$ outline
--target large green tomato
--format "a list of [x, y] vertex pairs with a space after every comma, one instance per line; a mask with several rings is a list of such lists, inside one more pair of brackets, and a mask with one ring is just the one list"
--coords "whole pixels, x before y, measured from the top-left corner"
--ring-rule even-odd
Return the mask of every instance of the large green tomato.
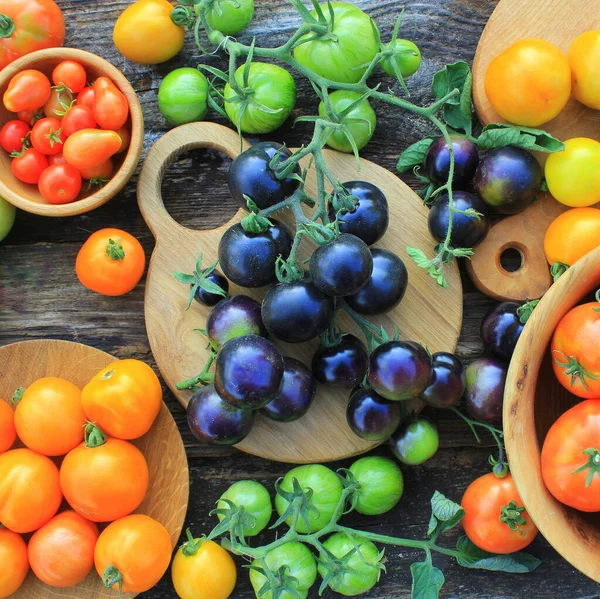
[[[226, 35], [236, 35], [250, 23], [253, 17], [254, 11], [254, 0], [215, 0], [214, 4], [207, 13], [207, 20], [210, 26]], [[199, 14], [199, 5], [196, 5], [196, 13]]]
[[[221, 497], [217, 504], [217, 508], [221, 509], [225, 509], [229, 507], [227, 503], [222, 500], [229, 500], [239, 507], [244, 507], [245, 512], [249, 514], [255, 518], [255, 522], [254, 527], [244, 526], [244, 537], [250, 537], [258, 535], [268, 524], [272, 514], [272, 503], [269, 493], [265, 487], [259, 483], [254, 481], [247, 480], [243, 481], [239, 481], [230, 486]], [[223, 519], [224, 515], [218, 514], [219, 520]]]
[[[366, 99], [362, 101], [347, 114], [344, 118], [351, 119], [361, 119], [361, 121], [349, 122], [347, 126], [356, 144], [358, 150], [362, 149], [370, 140], [375, 132], [376, 122], [376, 113]], [[361, 94], [351, 91], [339, 90], [330, 94], [330, 99], [335, 113], [339, 114], [360, 98]], [[327, 141], [327, 145], [341, 152], [351, 153], [353, 150], [352, 146], [345, 132], [338, 130], [332, 132]], [[326, 109], [325, 104], [321, 102], [318, 109], [320, 116], [326, 116]]]
[[[417, 45], [411, 41], [403, 39], [397, 39], [393, 45], [396, 55], [392, 58], [386, 58], [381, 63], [382, 68], [389, 76], [396, 76], [391, 61], [395, 61], [403, 78], [409, 77], [418, 71], [421, 63], [421, 52]], [[388, 48], [393, 44], [389, 43]]]
[[209, 93], [209, 86], [207, 78], [195, 68], [181, 68], [173, 71], [164, 78], [160, 86], [158, 94], [158, 102], [161, 112], [170, 123], [177, 125], [203, 120], [208, 111], [207, 101]]
[[366, 515], [378, 515], [388, 512], [399, 502], [403, 492], [403, 475], [398, 465], [392, 459], [376, 456], [368, 456], [360, 459], [353, 463], [349, 469], [361, 487], [356, 499], [355, 508], [357, 512]]
[[[347, 83], [355, 83], [359, 81], [365, 72], [368, 65], [379, 52], [379, 45], [375, 29], [376, 25], [368, 15], [354, 5], [344, 2], [332, 2], [334, 14], [334, 25], [331, 33], [334, 39], [317, 39], [303, 43], [294, 49], [294, 56], [299, 63], [315, 73], [332, 81]], [[326, 4], [322, 4], [321, 8], [329, 23], [329, 11]], [[315, 35], [311, 33], [300, 40], [301, 41]], [[315, 10], [311, 14], [316, 17]]]
[[8, 234], [12, 228], [15, 220], [16, 214], [16, 210], [15, 206], [6, 201], [4, 198], [0, 197], [0, 241], [2, 241]]
[[[254, 62], [250, 65], [248, 80], [249, 102], [240, 118], [243, 103], [238, 100], [238, 96], [228, 82], [224, 88], [225, 110], [231, 121], [245, 133], [258, 134], [270, 133], [280, 127], [289, 116], [294, 107], [296, 99], [296, 88], [294, 80], [288, 71], [274, 64]], [[235, 72], [235, 80], [240, 87], [244, 88], [244, 73], [245, 65], [241, 65]], [[267, 107], [271, 111], [264, 111], [263, 106]]]

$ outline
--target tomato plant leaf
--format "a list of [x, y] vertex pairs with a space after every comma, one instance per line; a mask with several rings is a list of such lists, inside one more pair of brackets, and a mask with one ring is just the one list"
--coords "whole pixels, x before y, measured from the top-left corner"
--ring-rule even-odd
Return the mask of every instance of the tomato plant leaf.
[[435, 137], [431, 136], [423, 139], [411, 145], [404, 150], [400, 156], [397, 165], [397, 169], [400, 174], [403, 174], [414, 169], [417, 166], [421, 166], [429, 149]]
[[432, 512], [427, 533], [429, 537], [435, 533], [439, 534], [450, 529], [455, 527], [464, 517], [465, 513], [463, 508], [458, 504], [445, 497], [442, 493], [436, 491], [430, 500], [431, 504]]
[[443, 573], [428, 562], [416, 562], [411, 564], [412, 583], [411, 594], [411, 599], [438, 599], [440, 591], [445, 581]]
[[554, 137], [547, 132], [537, 129], [516, 126], [508, 124], [499, 123], [497, 124], [490, 124], [485, 126], [482, 133], [475, 141], [479, 148], [488, 150], [510, 145], [529, 150], [551, 153], [564, 150], [564, 143]]
[[[453, 64], [447, 65], [441, 70], [434, 74], [432, 85], [432, 90], [433, 94], [437, 99], [441, 99], [455, 89], [462, 91], [466, 85], [470, 72], [470, 68], [468, 64], [462, 60]], [[458, 95], [447, 101], [447, 104], [460, 106], [460, 96]]]
[[482, 550], [472, 543], [467, 536], [461, 536], [457, 543], [457, 550], [462, 554], [456, 558], [461, 566], [474, 569], [480, 569], [492, 571], [499, 571], [511, 573], [526, 573], [534, 571], [541, 563], [541, 560], [530, 554], [523, 552], [519, 552], [503, 555], [496, 555]]

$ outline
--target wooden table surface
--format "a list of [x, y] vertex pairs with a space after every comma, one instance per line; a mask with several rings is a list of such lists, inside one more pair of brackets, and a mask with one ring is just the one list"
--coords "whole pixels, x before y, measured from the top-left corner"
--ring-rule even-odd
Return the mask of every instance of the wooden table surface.
[[[48, 219], [20, 212], [11, 235], [0, 245], [0, 345], [38, 338], [66, 339], [92, 345], [121, 358], [134, 357], [154, 364], [145, 330], [143, 311], [144, 284], [140, 284], [132, 293], [120, 298], [101, 297], [83, 288], [75, 277], [74, 264], [77, 251], [90, 233], [104, 227], [121, 227], [139, 238], [150, 255], [154, 242], [137, 209], [135, 176], [123, 192], [102, 209], [70, 219]], [[376, 19], [386, 39], [402, 6], [406, 7], [402, 37], [414, 40], [421, 48], [424, 58], [422, 70], [408, 82], [414, 101], [429, 102], [431, 76], [445, 64], [459, 60], [472, 61], [482, 29], [497, 2], [493, 0], [423, 0], [405, 3], [400, 0], [352, 0]], [[423, 538], [429, 517], [429, 499], [436, 488], [458, 502], [468, 483], [487, 471], [488, 447], [477, 446], [467, 427], [448, 414], [430, 411], [429, 415], [440, 425], [441, 449], [432, 461], [420, 467], [404, 468], [406, 493], [395, 510], [379, 519], [355, 516], [347, 518], [353, 525], [391, 534]], [[175, 67], [197, 65], [200, 55], [188, 36], [184, 51], [172, 62], [155, 67], [136, 66], [120, 56], [112, 42], [112, 25], [130, 0], [56, 0], [64, 12], [67, 25], [66, 45], [92, 51], [110, 60], [128, 76], [142, 101], [146, 124], [146, 151], [168, 128], [157, 107], [156, 96], [162, 77]], [[544, 562], [535, 573], [524, 575], [499, 574], [463, 569], [442, 555], [433, 559], [447, 577], [441, 597], [467, 599], [599, 599], [600, 588], [559, 557], [541, 537], [530, 548]], [[271, 486], [289, 467], [245, 455], [232, 449], [216, 449], [199, 445], [188, 431], [183, 410], [168, 391], [165, 398], [181, 429], [190, 463], [191, 491], [187, 522], [197, 536], [208, 532], [214, 523], [208, 515], [219, 495], [233, 482], [251, 477]], [[195, 151], [183, 157], [166, 172], [163, 191], [168, 211], [181, 223], [192, 228], [209, 228], [227, 221], [236, 209], [226, 187], [227, 160], [212, 151]], [[431, 132], [427, 125], [389, 106], [376, 106], [379, 118], [377, 133], [362, 155], [393, 171], [401, 149]], [[256, 0], [256, 18], [240, 39], [248, 43], [254, 34], [262, 45], [282, 44], [299, 22], [287, 0]], [[467, 362], [483, 353], [478, 333], [480, 319], [493, 302], [476, 291], [467, 277], [463, 276], [465, 316], [458, 354]], [[388, 572], [366, 597], [404, 599], [410, 597], [410, 562], [423, 557], [416, 552], [387, 549]], [[289, 123], [270, 137], [296, 146], [307, 141], [311, 129], [304, 123], [293, 129]], [[315, 95], [303, 81], [300, 85], [295, 115], [316, 113]], [[175, 597], [168, 574], [156, 588], [144, 594], [142, 599], [169, 599]], [[245, 572], [240, 569], [239, 583], [232, 597], [239, 599], [254, 597]], [[455, 533], [447, 541], [455, 542]]]

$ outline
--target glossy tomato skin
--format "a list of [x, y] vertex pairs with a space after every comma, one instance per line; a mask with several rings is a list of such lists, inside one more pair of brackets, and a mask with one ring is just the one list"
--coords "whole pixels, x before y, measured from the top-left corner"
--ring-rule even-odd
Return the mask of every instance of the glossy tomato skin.
[[93, 110], [94, 103], [95, 97], [94, 91], [92, 86], [86, 86], [77, 96], [77, 105], [84, 105]]
[[10, 449], [13, 445], [16, 439], [16, 431], [14, 421], [14, 412], [9, 403], [1, 399], [0, 400], [0, 454], [1, 454]]
[[524, 524], [515, 524], [514, 531], [507, 523], [502, 521], [503, 512], [502, 508], [514, 502], [515, 507], [522, 508], [523, 504], [517, 490], [511, 474], [501, 478], [496, 477], [492, 472], [473, 481], [464, 493], [461, 504], [466, 513], [462, 523], [466, 534], [473, 543], [485, 551], [500, 554], [507, 554], [522, 550], [530, 544], [537, 534], [537, 529], [531, 520], [527, 512], [523, 511], [521, 515], [525, 522]]
[[272, 420], [280, 422], [291, 422], [297, 420], [306, 414], [311, 405], [317, 390], [317, 383], [310, 369], [300, 361], [293, 358], [284, 357], [284, 368], [280, 390], [274, 398], [261, 409], [261, 414]]
[[510, 361], [519, 338], [523, 330], [524, 326], [520, 319], [518, 312], [520, 304], [513, 302], [502, 302], [490, 310], [484, 317], [481, 324], [481, 337], [486, 350], [501, 359]]
[[270, 219], [273, 225], [268, 227], [266, 231], [259, 233], [253, 233], [245, 231], [240, 223], [231, 226], [223, 235], [219, 243], [218, 253], [220, 266], [225, 276], [234, 283], [240, 286], [248, 288], [262, 287], [275, 281], [276, 277], [275, 265], [279, 255], [285, 260], [289, 255], [293, 242], [293, 236], [287, 227], [274, 219]]
[[48, 457], [38, 454], [27, 448], [9, 450], [0, 455], [0, 524], [17, 533], [27, 533], [35, 531], [46, 523], [56, 514], [62, 501], [62, 497], [58, 468]]
[[[479, 163], [479, 154], [476, 144], [461, 135], [451, 135], [452, 147], [454, 154], [454, 172], [452, 181], [453, 189], [463, 189], [472, 179]], [[448, 145], [444, 137], [440, 136], [431, 144], [425, 157], [423, 168], [423, 174], [435, 184], [442, 185], [448, 181], [450, 166], [450, 153]]]
[[290, 343], [301, 343], [317, 337], [326, 330], [333, 316], [334, 302], [332, 298], [326, 295], [315, 286], [308, 278], [292, 283], [279, 283], [270, 288], [262, 302], [262, 318], [269, 333], [280, 340]]
[[580, 103], [600, 111], [600, 91], [598, 87], [597, 74], [595, 67], [600, 59], [600, 29], [583, 32], [572, 43], [569, 49], [568, 58], [572, 73], [572, 94]]
[[[345, 83], [357, 83], [365, 72], [368, 65], [379, 52], [379, 44], [370, 17], [354, 5], [344, 2], [331, 2], [334, 13], [334, 25], [331, 32], [336, 39], [317, 39], [298, 45], [294, 51], [294, 57], [304, 66], [321, 76], [333, 81]], [[322, 7], [325, 17], [329, 23], [330, 19], [327, 7]], [[314, 10], [311, 14], [316, 17]], [[311, 33], [305, 37], [312, 37]]]
[[386, 48], [392, 48], [403, 53], [393, 57], [386, 58], [380, 63], [383, 70], [390, 76], [397, 76], [392, 63], [394, 60], [403, 78], [411, 76], [417, 72], [421, 64], [421, 52], [417, 45], [412, 41], [404, 39], [396, 39], [393, 45], [388, 43]]
[[[167, 570], [171, 559], [172, 547], [170, 535], [163, 525], [148, 516], [141, 514], [134, 514], [111, 523], [101, 534], [96, 545], [94, 558], [96, 570], [107, 587], [112, 582], [105, 574], [108, 566], [113, 566], [122, 576], [122, 593], [140, 593], [148, 590], [157, 584]], [[119, 589], [116, 583], [112, 588]]]
[[[233, 160], [228, 173], [228, 184], [231, 195], [243, 209], [247, 209], [247, 202], [243, 195], [247, 196], [255, 202], [259, 209], [265, 209], [282, 201], [293, 194], [299, 185], [299, 181], [292, 178], [278, 179], [275, 173], [269, 166], [272, 159], [278, 154], [278, 162], [283, 162], [291, 156], [291, 152], [280, 144], [275, 142], [259, 142], [240, 154]], [[298, 165], [292, 173], [299, 175], [300, 170]]]
[[[214, 6], [207, 12], [206, 17], [209, 24], [213, 29], [216, 29], [225, 35], [236, 35], [250, 23], [253, 17], [254, 11], [254, 0], [220, 0], [218, 9]], [[196, 7], [196, 14], [200, 13], [198, 4]]]
[[283, 358], [274, 344], [263, 337], [256, 335], [247, 335], [230, 340], [220, 349], [215, 362], [215, 370], [214, 385], [217, 392], [225, 401], [241, 409], [259, 409], [274, 399], [281, 387], [284, 368]]
[[401, 462], [408, 465], [419, 465], [432, 458], [438, 450], [439, 444], [439, 436], [436, 427], [428, 420], [424, 418], [418, 418], [403, 425], [392, 435], [389, 441], [389, 445], [394, 456]]
[[88, 575], [94, 565], [94, 550], [99, 534], [97, 525], [71, 510], [67, 510], [57, 515], [36, 532], [32, 537], [28, 546], [28, 552], [31, 568], [38, 579], [53, 587], [62, 588], [76, 586]]
[[74, 167], [68, 164], [67, 163], [50, 165], [41, 175], [38, 184], [41, 195], [49, 204], [60, 205], [70, 203], [76, 200], [81, 191], [82, 185], [82, 177], [80, 172]]
[[31, 130], [30, 126], [24, 122], [19, 120], [11, 120], [4, 125], [0, 131], [0, 145], [7, 153], [20, 152], [23, 147], [24, 139]]
[[461, 361], [455, 355], [445, 352], [438, 352], [433, 354], [432, 359], [432, 378], [430, 384], [423, 392], [420, 397], [428, 405], [437, 408], [443, 408], [453, 406], [460, 400], [464, 393], [466, 386], [466, 378], [465, 369]]
[[52, 79], [54, 86], [64, 86], [68, 88], [72, 94], [76, 94], [83, 90], [87, 82], [87, 74], [83, 65], [73, 60], [64, 60], [55, 67], [52, 74]]
[[324, 294], [334, 297], [346, 296], [354, 294], [369, 281], [373, 268], [373, 258], [367, 245], [359, 238], [344, 232], [336, 239], [319, 247], [313, 252], [310, 262], [310, 275], [315, 286]]
[[51, 87], [50, 82], [46, 76], [40, 71], [33, 69], [27, 69], [19, 72], [12, 78], [6, 91], [3, 97], [3, 101], [6, 108], [9, 112], [35, 111], [43, 107], [51, 96]]
[[404, 263], [398, 256], [391, 251], [379, 248], [372, 248], [371, 252], [373, 263], [373, 269], [370, 277], [366, 284], [355, 294], [344, 298], [345, 302], [357, 313], [365, 315], [376, 315], [386, 313], [398, 306], [402, 300], [408, 286], [408, 272]]
[[542, 448], [541, 459], [542, 477], [547, 488], [557, 500], [564, 504], [584, 512], [600, 512], [600, 477], [598, 473], [600, 466], [600, 399], [590, 399], [577, 404], [562, 415], [552, 426], [548, 432]]
[[507, 373], [507, 364], [498, 359], [484, 357], [476, 360], [467, 367], [465, 372], [466, 376], [465, 404], [468, 412], [473, 418], [489, 423], [499, 423], [502, 418], [502, 406]]
[[158, 103], [162, 114], [172, 124], [179, 125], [204, 119], [208, 111], [209, 83], [203, 73], [194, 68], [179, 68], [169, 73], [162, 81], [158, 93]]
[[[271, 518], [273, 509], [271, 498], [267, 489], [261, 484], [255, 481], [249, 480], [242, 480], [235, 483], [228, 488], [221, 496], [217, 504], [217, 509], [227, 509], [230, 507], [227, 502], [231, 502], [238, 507], [244, 507], [245, 512], [254, 517], [254, 527], [244, 526], [244, 536], [249, 537], [256, 536], [266, 528]], [[219, 521], [223, 520], [224, 514], [217, 514]]]
[[400, 425], [402, 416], [400, 403], [387, 400], [371, 389], [360, 389], [353, 391], [350, 397], [346, 413], [348, 425], [357, 436], [368, 441], [383, 441], [389, 438]]
[[94, 117], [101, 129], [117, 131], [125, 125], [129, 116], [129, 104], [127, 98], [119, 89], [112, 80], [107, 77], [100, 77], [93, 83], [94, 97], [94, 102], [93, 111]]
[[187, 408], [187, 417], [190, 430], [200, 442], [219, 445], [234, 445], [242, 441], [250, 432], [254, 419], [254, 411], [238, 409], [222, 399], [216, 391], [214, 385], [209, 385], [195, 392]]
[[[583, 398], [600, 398], [600, 348], [598, 344], [598, 340], [600, 333], [600, 312], [595, 311], [600, 305], [597, 301], [577, 306], [568, 312], [560, 321], [551, 340], [551, 353], [553, 369], [560, 384], [576, 396]], [[580, 369], [571, 374], [566, 373], [572, 363], [580, 365]]]
[[0, 595], [3, 599], [13, 595], [20, 588], [24, 581], [29, 570], [29, 562], [28, 558], [27, 545], [20, 535], [5, 528], [0, 528]]
[[103, 130], [90, 128], [91, 129], [82, 129], [72, 134], [65, 142], [63, 146], [63, 153], [67, 162], [78, 169], [86, 169], [98, 167], [120, 151], [122, 144], [121, 137], [114, 131]]
[[66, 140], [66, 136], [62, 130], [61, 123], [57, 118], [43, 118], [36, 123], [32, 129], [30, 138], [34, 149], [46, 155], [58, 154], [62, 152], [64, 143]]
[[483, 200], [492, 210], [501, 214], [515, 214], [521, 212], [535, 200], [539, 191], [543, 176], [542, 168], [536, 158], [529, 151], [516, 147], [509, 146], [493, 150], [480, 162], [474, 177], [474, 188]]
[[92, 168], [88, 169], [81, 169], [80, 172], [83, 179], [88, 181], [103, 182], [108, 182], [113, 174], [113, 161], [109, 158], [105, 163], [97, 167]]
[[64, 134], [68, 137], [78, 131], [85, 129], [92, 129], [96, 128], [97, 124], [93, 114], [93, 110], [84, 104], [78, 105], [76, 105], [69, 109], [69, 110], [62, 120], [62, 127]]
[[[339, 214], [340, 232], [354, 235], [360, 238], [368, 245], [372, 245], [381, 239], [387, 230], [389, 223], [389, 207], [387, 199], [383, 192], [376, 186], [366, 181], [349, 181], [342, 184], [346, 191], [358, 198], [355, 208], [350, 211], [344, 210]], [[336, 216], [336, 210], [331, 203], [329, 209], [329, 219], [334, 222]]]
[[361, 383], [366, 373], [368, 356], [365, 346], [358, 338], [350, 334], [345, 334], [336, 344], [329, 346], [321, 345], [314, 354], [312, 360], [312, 372], [319, 383], [352, 389]]
[[358, 493], [355, 506], [357, 512], [364, 515], [380, 515], [388, 512], [398, 503], [403, 493], [404, 486], [402, 473], [397, 463], [388, 458], [379, 456], [368, 456], [359, 459], [350, 466], [349, 470], [361, 487]]
[[41, 176], [44, 171], [48, 166], [48, 160], [46, 156], [33, 148], [27, 148], [23, 154], [14, 158], [11, 163], [11, 169], [16, 178], [23, 182], [31, 184], [38, 184]]
[[[478, 197], [470, 193], [456, 190], [453, 194], [453, 204], [455, 209], [462, 210], [474, 209], [481, 214], [479, 218], [454, 212], [451, 237], [451, 246], [456, 247], [464, 247], [469, 248], [474, 247], [482, 241], [487, 235], [491, 225], [488, 206]], [[436, 241], [441, 243], [445, 240], [449, 227], [449, 197], [447, 193], [443, 193], [436, 200], [429, 211], [428, 220], [429, 231]]]
[[390, 341], [379, 346], [370, 354], [367, 377], [370, 385], [378, 394], [389, 400], [396, 401], [411, 399], [418, 396], [429, 386], [432, 375], [432, 369], [431, 358], [425, 349], [419, 343], [403, 341]]
[[61, 85], [57, 87], [53, 87], [49, 100], [45, 104], [43, 108], [44, 115], [49, 118], [60, 118], [72, 103], [73, 101], [73, 95], [70, 90]]
[[244, 295], [233, 295], [220, 301], [212, 310], [207, 320], [206, 330], [209, 341], [214, 349], [218, 350], [229, 340], [239, 336], [253, 334], [267, 336], [267, 332], [261, 316], [261, 305], [253, 299]]

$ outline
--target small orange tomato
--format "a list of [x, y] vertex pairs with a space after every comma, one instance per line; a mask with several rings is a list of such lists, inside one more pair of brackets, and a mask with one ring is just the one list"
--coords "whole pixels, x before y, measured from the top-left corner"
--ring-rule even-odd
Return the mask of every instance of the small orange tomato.
[[26, 578], [29, 568], [27, 549], [26, 543], [20, 535], [5, 528], [0, 528], [0, 599], [4, 599], [10, 596], [20, 588]]
[[15, 427], [19, 437], [27, 447], [43, 455], [52, 456], [60, 456], [66, 454], [83, 441], [83, 428], [86, 422], [86, 418], [82, 406], [80, 389], [67, 380], [55, 377], [46, 377], [34, 382], [26, 389], [15, 410]]
[[141, 504], [147, 492], [149, 475], [147, 463], [141, 451], [129, 442], [105, 436], [95, 424], [86, 425], [85, 442], [73, 450], [64, 458], [60, 471], [60, 483], [64, 496], [73, 509], [82, 516], [94, 522], [110, 522], [131, 513]]
[[560, 49], [546, 40], [534, 38], [526, 38], [516, 42], [491, 61], [486, 72], [484, 84], [487, 97], [495, 111], [505, 120], [520, 126], [537, 127], [556, 117], [565, 106], [570, 96], [571, 88], [571, 71], [567, 58]]
[[80, 171], [82, 178], [89, 181], [90, 180], [106, 181], [110, 179], [113, 173], [113, 161], [109, 158], [106, 162], [97, 167], [88, 169], [81, 169]]
[[126, 126], [118, 130], [117, 133], [122, 140], [122, 144], [121, 148], [117, 154], [120, 154], [124, 152], [129, 148], [131, 140], [131, 130]]
[[7, 110], [11, 112], [30, 111], [35, 111], [43, 107], [49, 99], [52, 91], [49, 79], [42, 72], [30, 69], [19, 72], [12, 78], [6, 91], [3, 98], [4, 104]]
[[81, 92], [86, 85], [87, 79], [87, 75], [84, 67], [78, 62], [71, 60], [65, 60], [58, 64], [54, 69], [52, 75], [52, 79], [55, 86], [65, 86], [74, 94]]
[[121, 149], [121, 139], [115, 131], [111, 131], [96, 129], [82, 129], [72, 134], [66, 141], [63, 148], [63, 153], [67, 162], [78, 169], [84, 169], [95, 168], [103, 164]]
[[600, 62], [600, 28], [582, 34], [575, 39], [568, 52], [568, 59], [572, 71], [573, 95], [580, 103], [600, 111], [600, 80], [598, 76], [598, 66]]
[[79, 251], [76, 261], [76, 274], [83, 285], [95, 292], [110, 296], [118, 296], [127, 293], [133, 289], [142, 278], [145, 267], [145, 252], [137, 239], [125, 231], [107, 228], [96, 232], [90, 236]]
[[94, 564], [94, 552], [99, 533], [96, 525], [73, 511], [69, 510], [57, 515], [36, 532], [30, 540], [28, 547], [28, 555], [31, 568], [38, 579], [51, 586], [61, 588], [74, 586], [78, 584], [89, 574]]
[[100, 77], [93, 83], [94, 97], [94, 104], [93, 109], [94, 117], [99, 126], [103, 129], [116, 131], [123, 127], [127, 121], [129, 114], [129, 105], [126, 97], [108, 77]]
[[100, 534], [95, 551], [95, 566], [106, 587], [118, 589], [124, 593], [139, 593], [147, 591], [158, 583], [168, 568], [171, 559], [172, 547], [170, 535], [163, 525], [146, 515], [134, 514], [113, 522]]
[[0, 523], [11, 530], [18, 533], [28, 533], [38, 529], [51, 519], [57, 512], [62, 500], [58, 468], [49, 458], [36, 453], [26, 448], [12, 450], [0, 455]]
[[114, 362], [98, 373], [82, 390], [82, 405], [88, 420], [95, 422], [103, 431], [113, 437], [129, 440], [141, 437], [150, 429], [162, 406], [162, 389], [159, 379], [151, 367], [139, 360], [129, 359]]
[[4, 400], [0, 399], [0, 454], [10, 449], [16, 440], [16, 431], [14, 421], [14, 412], [10, 405]]

